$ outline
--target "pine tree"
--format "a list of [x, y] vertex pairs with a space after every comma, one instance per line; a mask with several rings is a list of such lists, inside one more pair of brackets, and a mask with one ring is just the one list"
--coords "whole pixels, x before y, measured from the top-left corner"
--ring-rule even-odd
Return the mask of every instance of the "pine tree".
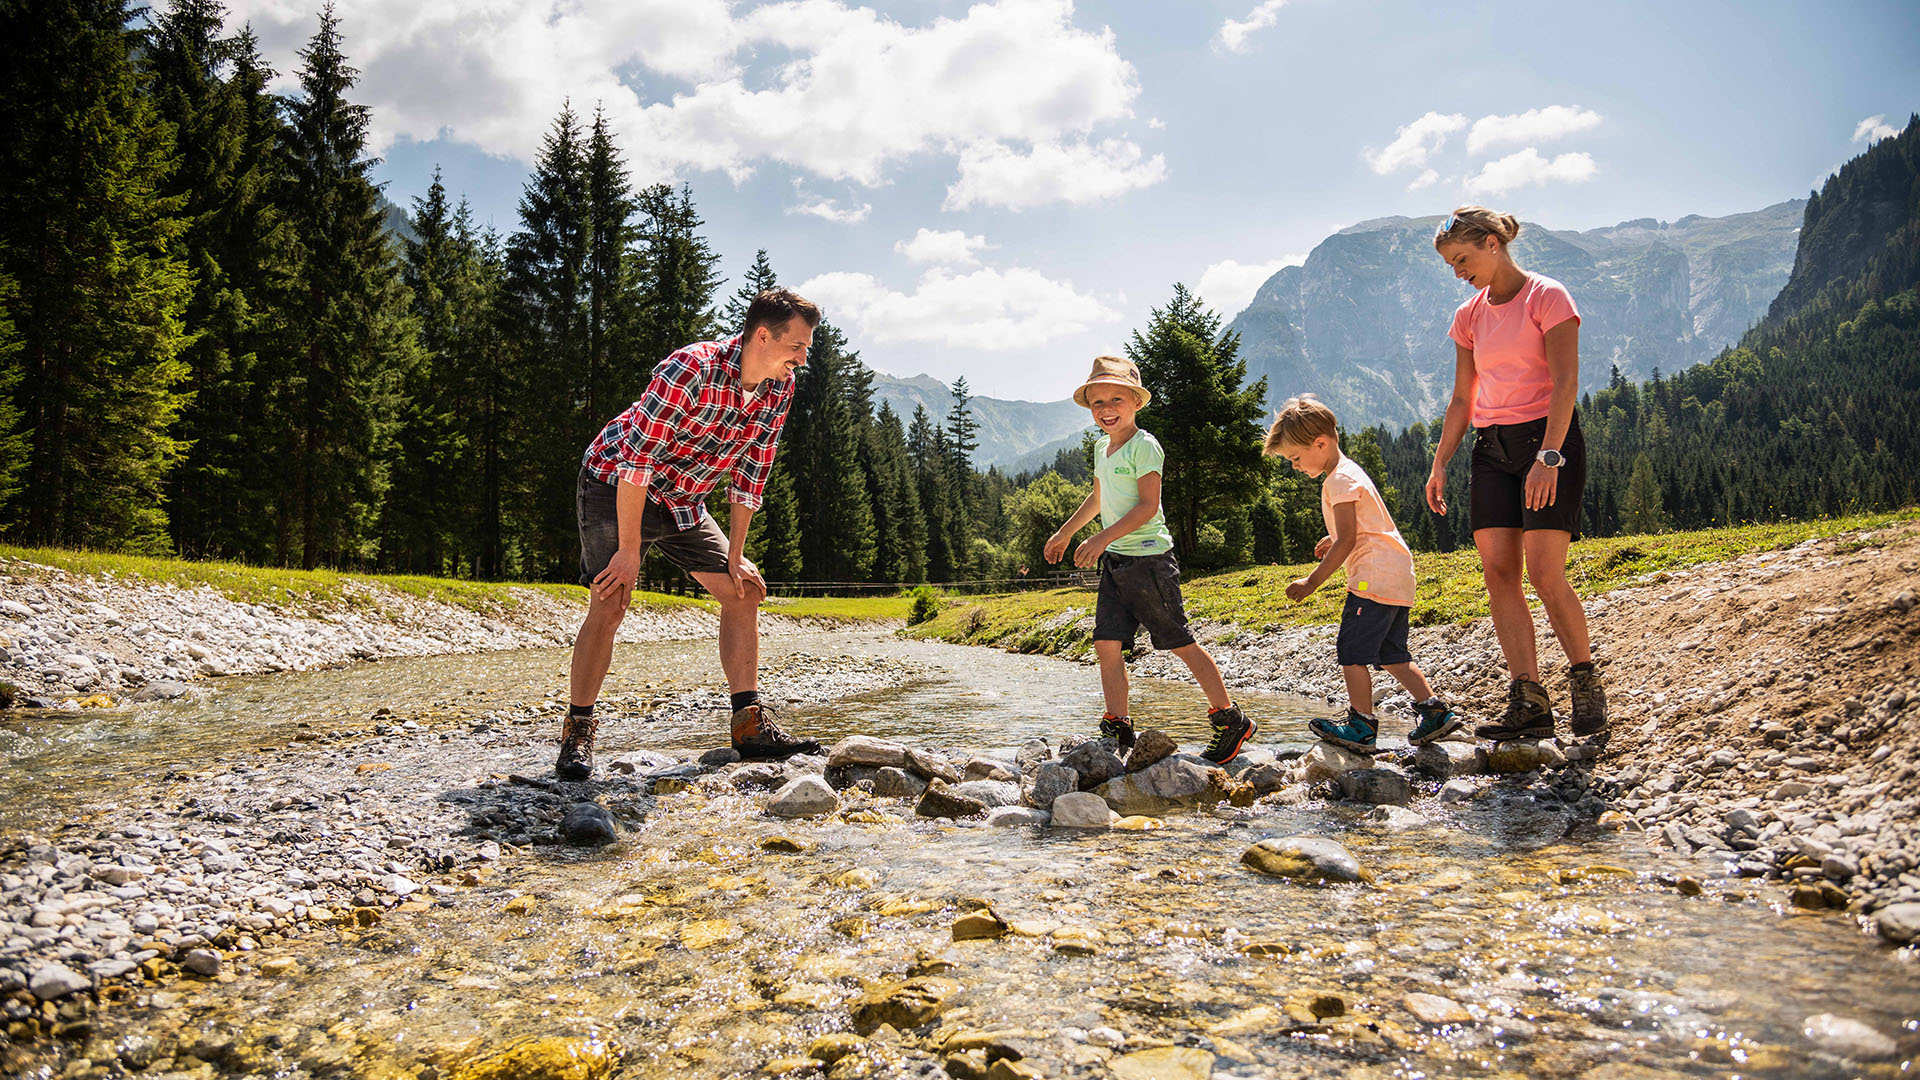
[[396, 416], [402, 407], [401, 390], [420, 358], [409, 300], [375, 189], [366, 177], [378, 160], [363, 157], [370, 110], [346, 99], [358, 76], [343, 54], [338, 22], [330, 6], [322, 11], [320, 26], [301, 55], [301, 95], [287, 103], [290, 121], [285, 138], [287, 177], [280, 200], [301, 254], [288, 298], [290, 370], [276, 408], [288, 434], [286, 495], [279, 516], [282, 551], [306, 568], [364, 562], [377, 554], [377, 517], [387, 489]]
[[1262, 497], [1254, 503], [1250, 512], [1250, 526], [1252, 533], [1252, 557], [1255, 564], [1267, 565], [1284, 563], [1288, 561], [1282, 517], [1272, 498]]
[[1666, 522], [1661, 491], [1648, 456], [1643, 451], [1634, 458], [1625, 501], [1623, 528], [1628, 534], [1649, 534], [1664, 531]]
[[23, 379], [22, 346], [10, 314], [17, 302], [18, 286], [10, 277], [0, 274], [0, 525], [10, 520], [7, 515], [8, 503], [19, 493], [21, 478], [28, 460], [28, 434], [20, 429], [21, 414], [15, 396]]
[[658, 184], [642, 190], [637, 197], [642, 222], [638, 231], [638, 323], [634, 353], [637, 363], [629, 375], [636, 395], [645, 385], [654, 364], [687, 344], [739, 332], [738, 328], [726, 329], [714, 326], [712, 308], [720, 280], [717, 271], [719, 259], [700, 232], [704, 224], [693, 205], [690, 188]]
[[926, 580], [926, 526], [921, 511], [918, 491], [908, 455], [904, 428], [889, 404], [883, 403], [877, 416], [865, 427], [862, 449], [862, 461], [873, 500], [876, 537], [876, 552], [872, 575], [877, 581], [914, 583]]
[[971, 551], [974, 532], [975, 486], [971, 455], [977, 448], [977, 424], [972, 414], [970, 388], [965, 377], [959, 377], [950, 388], [952, 400], [944, 428], [948, 490], [951, 507], [947, 523], [949, 550], [955, 554], [955, 573], [969, 572], [968, 555]]
[[763, 497], [762, 507], [754, 516], [749, 528], [749, 552], [764, 577], [770, 581], [800, 581], [803, 570], [799, 503], [789, 465], [784, 458], [776, 456]]
[[823, 320], [814, 332], [808, 361], [799, 380], [782, 440], [781, 456], [788, 461], [792, 476], [804, 484], [805, 498], [798, 501], [804, 576], [807, 580], [864, 581], [872, 571], [876, 552], [876, 536], [865, 472], [860, 466], [862, 426], [854, 411], [853, 372], [861, 365], [857, 356], [846, 351], [846, 339], [835, 326]]
[[589, 236], [586, 263], [586, 327], [585, 416], [590, 426], [602, 424], [640, 395], [644, 385], [631, 376], [631, 336], [638, 310], [633, 257], [629, 251], [635, 231], [632, 221], [636, 208], [627, 171], [613, 140], [604, 110], [596, 108], [584, 162]]
[[163, 551], [167, 545], [163, 487], [182, 450], [173, 427], [185, 400], [179, 386], [188, 373], [180, 354], [191, 340], [182, 319], [192, 293], [192, 275], [179, 256], [182, 200], [164, 193], [175, 166], [172, 127], [158, 117], [130, 58], [132, 12], [122, 0], [52, 0], [0, 4], [0, 132], [0, 273], [19, 290], [7, 305], [19, 344], [18, 408], [28, 437], [24, 488], [5, 524], [5, 532], [29, 543]]
[[1153, 310], [1146, 333], [1134, 332], [1125, 354], [1138, 365], [1153, 401], [1139, 413], [1138, 424], [1157, 438], [1165, 452], [1162, 501], [1178, 553], [1196, 554], [1202, 520], [1246, 504], [1260, 491], [1267, 467], [1261, 451], [1266, 379], [1244, 387], [1245, 363], [1237, 358], [1238, 335], [1219, 333], [1221, 319], [1178, 283], [1168, 307]]
[[506, 504], [514, 470], [511, 433], [520, 400], [518, 377], [521, 366], [508, 332], [512, 325], [505, 302], [506, 258], [501, 238], [490, 229], [478, 234], [473, 231], [470, 212], [464, 200], [455, 215], [456, 237], [472, 268], [471, 303], [454, 353], [459, 365], [449, 376], [459, 388], [460, 414], [466, 421], [466, 439], [476, 486], [466, 530], [474, 577], [496, 580], [506, 576], [508, 538]]
[[757, 249], [755, 258], [740, 287], [732, 294], [723, 308], [713, 316], [717, 333], [723, 336], [732, 336], [739, 333], [744, 325], [747, 311], [751, 303], [761, 292], [778, 287], [778, 280], [769, 260], [767, 249]]

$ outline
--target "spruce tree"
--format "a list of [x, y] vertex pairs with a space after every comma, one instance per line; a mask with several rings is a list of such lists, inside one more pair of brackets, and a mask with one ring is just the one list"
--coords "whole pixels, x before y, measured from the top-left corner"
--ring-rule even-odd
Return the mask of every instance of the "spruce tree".
[[956, 379], [950, 389], [952, 400], [944, 428], [948, 494], [952, 510], [947, 522], [949, 550], [954, 554], [955, 573], [966, 573], [971, 569], [969, 556], [974, 533], [975, 479], [971, 456], [977, 448], [977, 424], [972, 414], [970, 388], [964, 376]]
[[908, 453], [912, 464], [926, 528], [926, 572], [930, 581], [941, 582], [954, 580], [957, 568], [955, 554], [952, 544], [954, 511], [949, 482], [951, 467], [947, 452], [944, 429], [934, 424], [922, 405], [917, 405], [907, 435]]
[[763, 504], [750, 523], [748, 551], [767, 581], [792, 581], [801, 579], [803, 568], [801, 544], [800, 508], [789, 464], [783, 457], [776, 456], [763, 497]]
[[1643, 451], [1634, 458], [1626, 494], [1624, 510], [1623, 531], [1630, 534], [1649, 534], [1665, 531], [1666, 519], [1660, 487], [1654, 475], [1651, 460]]
[[641, 395], [645, 384], [637, 381], [630, 338], [638, 312], [633, 256], [628, 251], [636, 231], [632, 221], [636, 208], [627, 173], [603, 110], [597, 108], [588, 140], [584, 165], [587, 202], [588, 247], [585, 266], [587, 306], [584, 384], [586, 421], [595, 429]]
[[420, 359], [410, 302], [374, 185], [366, 177], [378, 160], [363, 156], [370, 110], [347, 100], [357, 76], [343, 52], [339, 25], [329, 4], [301, 57], [300, 95], [289, 101], [285, 148], [287, 174], [280, 200], [300, 253], [287, 298], [289, 373], [279, 389], [276, 412], [287, 433], [285, 496], [278, 515], [281, 551], [304, 567], [363, 563], [377, 554], [377, 519], [387, 490], [395, 419], [402, 405], [402, 389]]
[[181, 200], [164, 192], [175, 165], [172, 127], [158, 116], [129, 55], [135, 39], [127, 24], [134, 14], [122, 0], [15, 1], [0, 6], [0, 93], [0, 171], [0, 273], [18, 288], [8, 307], [19, 343], [18, 421], [28, 433], [24, 488], [4, 524], [7, 534], [30, 543], [157, 551], [168, 547], [163, 487], [182, 450], [175, 431], [187, 368], [180, 355], [191, 339], [182, 320], [192, 292], [192, 274], [180, 258]]
[[7, 512], [9, 502], [18, 494], [28, 457], [28, 434], [20, 429], [21, 412], [15, 397], [23, 380], [22, 345], [10, 315], [19, 297], [17, 284], [9, 277], [0, 273], [0, 526], [11, 520]]
[[719, 285], [718, 257], [700, 231], [704, 224], [693, 205], [690, 188], [658, 184], [642, 190], [637, 197], [641, 218], [637, 242], [639, 280], [635, 364], [629, 375], [635, 388], [644, 388], [653, 365], [677, 349], [691, 343], [737, 333], [739, 328], [717, 328], [713, 318], [713, 299]]
[[765, 248], [757, 250], [754, 262], [747, 272], [742, 283], [729, 298], [723, 308], [714, 315], [716, 333], [723, 337], [728, 337], [741, 333], [749, 305], [761, 292], [778, 287], [778, 281]]
[[876, 552], [875, 527], [865, 473], [860, 464], [862, 426], [854, 411], [854, 371], [861, 365], [857, 355], [847, 352], [845, 338], [835, 326], [823, 320], [814, 332], [809, 359], [798, 381], [780, 451], [797, 481], [803, 481], [805, 496], [799, 503], [803, 575], [807, 580], [864, 581], [872, 571]]
[[520, 402], [518, 353], [509, 335], [512, 324], [505, 305], [506, 256], [502, 240], [491, 229], [475, 234], [465, 201], [456, 212], [456, 237], [472, 268], [471, 307], [463, 321], [456, 355], [460, 367], [449, 376], [459, 385], [460, 413], [465, 420], [470, 466], [477, 480], [467, 525], [468, 547], [475, 577], [496, 580], [506, 576], [508, 536], [506, 504], [514, 472], [512, 433]]
[[873, 500], [876, 537], [876, 552], [872, 576], [877, 581], [916, 583], [926, 580], [926, 525], [921, 512], [919, 495], [907, 450], [905, 429], [889, 404], [883, 403], [876, 418], [865, 427], [861, 458]]

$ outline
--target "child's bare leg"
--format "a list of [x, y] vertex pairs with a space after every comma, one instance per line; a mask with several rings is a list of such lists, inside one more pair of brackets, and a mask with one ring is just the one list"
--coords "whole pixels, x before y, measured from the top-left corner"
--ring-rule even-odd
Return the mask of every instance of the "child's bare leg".
[[1434, 696], [1432, 689], [1424, 675], [1414, 663], [1408, 662], [1403, 664], [1385, 665], [1385, 670], [1390, 674], [1412, 695], [1415, 702], [1423, 702]]
[[1116, 717], [1125, 717], [1129, 715], [1128, 708], [1129, 684], [1121, 643], [1113, 640], [1095, 640], [1094, 647], [1099, 666], [1106, 713]]
[[1197, 642], [1172, 650], [1186, 665], [1201, 687], [1207, 699], [1210, 712], [1228, 708], [1232, 703], [1218, 668], [1208, 652]]
[[1372, 683], [1368, 669], [1365, 665], [1346, 665], [1341, 668], [1348, 692], [1351, 708], [1365, 716], [1371, 716], [1373, 712]]

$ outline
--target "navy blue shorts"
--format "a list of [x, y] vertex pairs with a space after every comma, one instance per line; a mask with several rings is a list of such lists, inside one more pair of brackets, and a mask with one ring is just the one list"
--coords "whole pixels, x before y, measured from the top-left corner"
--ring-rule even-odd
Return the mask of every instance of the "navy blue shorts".
[[1131, 556], [1108, 552], [1102, 555], [1093, 640], [1114, 640], [1132, 651], [1138, 628], [1145, 626], [1155, 650], [1176, 650], [1196, 641], [1188, 626], [1179, 581], [1179, 566], [1171, 551], [1152, 555]]
[[1336, 642], [1337, 663], [1341, 666], [1384, 666], [1412, 662], [1408, 647], [1409, 606], [1386, 604], [1350, 593], [1346, 596]]

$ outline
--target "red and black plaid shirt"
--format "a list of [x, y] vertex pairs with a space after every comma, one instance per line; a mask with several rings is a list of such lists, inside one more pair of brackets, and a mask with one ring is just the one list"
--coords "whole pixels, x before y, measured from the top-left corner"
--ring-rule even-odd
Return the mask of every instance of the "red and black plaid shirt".
[[752, 394], [741, 387], [741, 338], [722, 341], [694, 343], [676, 351], [657, 366], [643, 397], [607, 424], [586, 451], [582, 466], [607, 484], [625, 481], [647, 485], [649, 499], [671, 510], [679, 530], [693, 528], [701, 518], [703, 500], [723, 476], [731, 476], [730, 501], [757, 511], [794, 391], [793, 379], [765, 379]]

